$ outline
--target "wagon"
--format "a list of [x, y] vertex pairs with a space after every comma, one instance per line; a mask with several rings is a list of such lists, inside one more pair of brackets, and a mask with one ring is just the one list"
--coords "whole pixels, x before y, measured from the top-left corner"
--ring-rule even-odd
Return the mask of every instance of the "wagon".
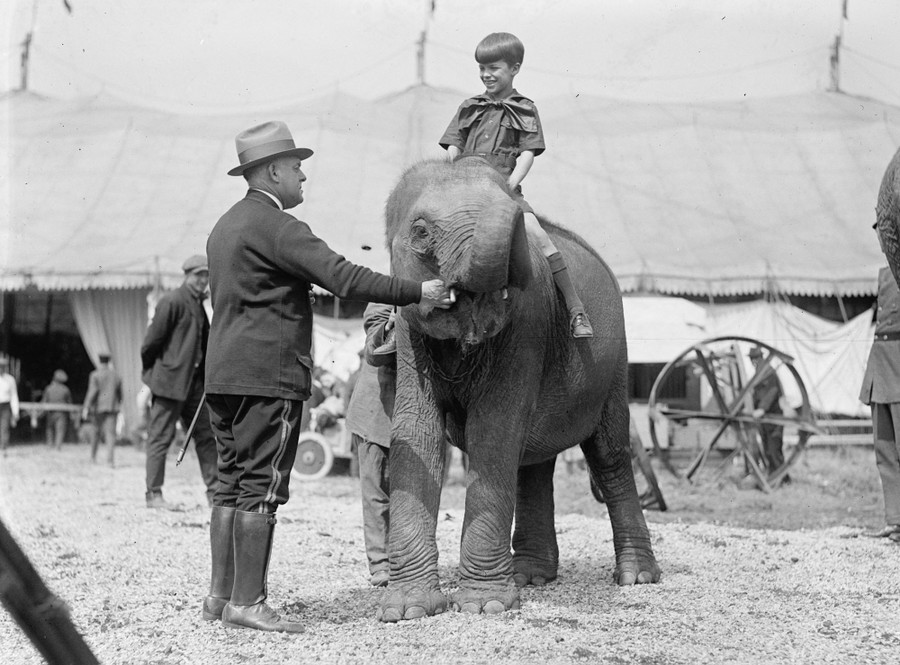
[[292, 476], [301, 481], [313, 481], [325, 477], [332, 470], [335, 458], [353, 460], [354, 456], [351, 443], [351, 435], [344, 418], [338, 418], [336, 424], [326, 427], [319, 432], [315, 427], [301, 432], [298, 442], [297, 452], [292, 471]]

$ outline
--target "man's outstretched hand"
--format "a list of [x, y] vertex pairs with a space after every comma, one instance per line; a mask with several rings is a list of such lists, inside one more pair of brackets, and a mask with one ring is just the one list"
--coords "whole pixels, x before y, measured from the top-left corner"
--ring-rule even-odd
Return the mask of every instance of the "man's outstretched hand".
[[449, 308], [455, 301], [452, 292], [448, 289], [443, 281], [439, 279], [434, 279], [422, 283], [420, 304], [423, 304], [444, 309]]

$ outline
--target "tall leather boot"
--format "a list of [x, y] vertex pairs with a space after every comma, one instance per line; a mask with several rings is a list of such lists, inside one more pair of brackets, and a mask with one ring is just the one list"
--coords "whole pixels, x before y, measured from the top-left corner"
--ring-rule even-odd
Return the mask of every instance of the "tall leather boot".
[[210, 522], [211, 572], [211, 579], [209, 595], [204, 599], [202, 611], [202, 619], [209, 621], [220, 620], [225, 606], [231, 599], [234, 577], [234, 548], [233, 531], [236, 509], [232, 507], [216, 506], [212, 508]]
[[305, 631], [301, 624], [285, 620], [266, 604], [268, 566], [271, 553], [276, 519], [273, 513], [259, 513], [236, 510], [233, 529], [235, 562], [234, 581], [230, 602], [225, 605], [222, 615], [222, 625], [233, 628], [248, 628], [267, 631], [298, 633]]

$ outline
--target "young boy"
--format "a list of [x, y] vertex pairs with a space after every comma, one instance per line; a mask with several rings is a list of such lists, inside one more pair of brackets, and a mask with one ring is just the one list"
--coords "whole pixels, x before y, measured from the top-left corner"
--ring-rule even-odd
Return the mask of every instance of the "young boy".
[[526, 232], [536, 240], [548, 261], [557, 287], [562, 294], [568, 307], [573, 338], [593, 337], [592, 328], [568, 272], [564, 259], [538, 221], [532, 208], [523, 198], [520, 185], [532, 166], [535, 157], [541, 154], [545, 148], [541, 124], [534, 102], [518, 93], [513, 86], [514, 77], [519, 73], [524, 56], [524, 46], [518, 38], [508, 33], [492, 33], [483, 39], [476, 48], [475, 58], [479, 65], [480, 77], [485, 86], [485, 93], [463, 101], [439, 143], [453, 160], [462, 155], [477, 155], [484, 158], [507, 179], [511, 194], [523, 210]]
[[[513, 79], [519, 72], [524, 55], [524, 46], [518, 38], [508, 33], [492, 33], [483, 39], [476, 48], [475, 58], [479, 65], [480, 77], [485, 86], [485, 93], [463, 101], [439, 143], [446, 150], [451, 161], [459, 157], [476, 155], [484, 158], [499, 172], [505, 176], [512, 196], [523, 210], [526, 233], [536, 241], [547, 259], [557, 287], [563, 295], [568, 309], [572, 334], [576, 338], [593, 338], [593, 331], [582, 303], [575, 290], [564, 259], [540, 224], [531, 206], [524, 200], [520, 185], [532, 166], [535, 157], [543, 152], [545, 148], [541, 124], [534, 102], [518, 93], [513, 87]], [[388, 355], [396, 351], [396, 342], [392, 336], [373, 352], [376, 356]]]

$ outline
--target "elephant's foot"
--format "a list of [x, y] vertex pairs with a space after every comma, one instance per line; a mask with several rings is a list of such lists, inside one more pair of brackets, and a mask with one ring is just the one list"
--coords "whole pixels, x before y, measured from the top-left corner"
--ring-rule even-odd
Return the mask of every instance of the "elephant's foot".
[[447, 599], [437, 587], [427, 587], [400, 583], [396, 584], [392, 583], [388, 586], [380, 606], [377, 611], [376, 617], [379, 621], [392, 623], [402, 620], [418, 619], [443, 613], [447, 608]]
[[483, 583], [472, 586], [464, 586], [451, 595], [451, 607], [456, 610], [467, 613], [476, 614], [482, 613], [489, 614], [498, 614], [505, 611], [520, 608], [519, 593], [518, 588], [514, 585], [495, 585]]
[[621, 552], [617, 558], [617, 563], [613, 578], [619, 586], [628, 586], [636, 584], [645, 584], [659, 582], [661, 571], [652, 552], [635, 550]]
[[556, 579], [557, 575], [557, 564], [546, 562], [539, 562], [532, 559], [518, 559], [514, 556], [513, 561], [513, 568], [514, 570], [513, 579], [517, 587], [521, 588], [530, 584], [534, 586], [542, 586]]

